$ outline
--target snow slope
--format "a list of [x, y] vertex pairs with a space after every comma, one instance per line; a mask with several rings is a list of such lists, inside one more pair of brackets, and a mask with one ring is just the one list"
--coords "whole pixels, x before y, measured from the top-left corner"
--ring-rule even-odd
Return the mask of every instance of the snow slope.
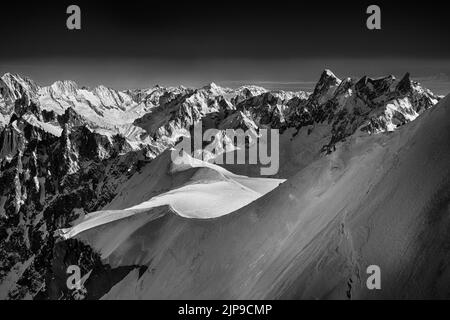
[[[128, 237], [134, 233], [138, 228], [171, 212], [185, 218], [208, 219], [220, 217], [243, 207], [275, 188], [285, 180], [277, 179], [250, 178], [233, 174], [218, 166], [194, 159], [185, 154], [182, 164], [172, 164], [170, 171], [170, 175], [182, 175], [176, 183], [183, 185], [172, 190], [159, 194], [125, 209], [119, 210], [106, 210], [92, 213], [77, 220], [72, 228], [60, 230], [60, 234], [65, 240], [76, 236], [80, 239], [95, 243], [94, 248], [98, 250], [103, 258], [118, 255], [113, 251], [128, 241]], [[129, 185], [124, 190], [133, 195], [135, 204], [137, 198], [141, 198], [142, 194], [155, 193], [151, 186], [140, 183], [134, 185], [134, 188]], [[156, 163], [152, 168], [151, 172], [164, 170]], [[116, 199], [108, 207], [114, 207], [115, 202], [122, 203]], [[167, 161], [161, 161], [160, 164], [167, 164]], [[139, 175], [134, 179], [143, 179]], [[148, 172], [142, 175], [148, 177]], [[190, 170], [189, 174], [185, 173]]]
[[[149, 268], [141, 275], [133, 271], [110, 290], [104, 299], [225, 298], [251, 299], [256, 298], [393, 298], [448, 297], [450, 279], [448, 243], [450, 188], [450, 101], [448, 97], [433, 108], [427, 111], [415, 121], [390, 134], [352, 137], [339, 145], [335, 153], [315, 161], [278, 188], [237, 211], [214, 219], [187, 219], [178, 215], [162, 215], [156, 220], [141, 223], [115, 251], [115, 257], [104, 260], [113, 267], [128, 265], [145, 265]], [[370, 291], [365, 288], [366, 267], [373, 264], [380, 266], [382, 273], [382, 291]], [[76, 236], [98, 248], [95, 237], [81, 234]], [[109, 225], [102, 225], [98, 233], [109, 230]]]

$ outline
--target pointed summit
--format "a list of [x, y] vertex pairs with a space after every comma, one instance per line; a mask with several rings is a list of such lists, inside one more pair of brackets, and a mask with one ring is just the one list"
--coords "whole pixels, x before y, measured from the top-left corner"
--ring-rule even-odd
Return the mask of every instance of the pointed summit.
[[222, 88], [213, 82], [210, 83], [202, 88], [202, 89], [214, 91], [217, 90], [221, 90]]
[[216, 96], [219, 95], [224, 95], [226, 91], [226, 89], [219, 86], [213, 82], [212, 82], [207, 85], [201, 88], [201, 90], [205, 91]]
[[339, 80], [332, 71], [328, 69], [324, 69], [324, 71], [322, 73], [321, 77], [325, 77], [334, 78], [338, 80]]
[[316, 87], [321, 85], [332, 86], [339, 85], [341, 81], [338, 77], [336, 77], [334, 73], [328, 69], [325, 69], [322, 73], [318, 83]]
[[404, 94], [411, 91], [412, 89], [412, 82], [410, 78], [410, 74], [408, 71], [404, 76], [399, 82], [397, 86], [397, 90], [402, 93]]
[[334, 92], [340, 84], [341, 80], [334, 75], [335, 74], [328, 69], [325, 69], [322, 73], [320, 78], [316, 86], [312, 95], [311, 94], [311, 99], [316, 100], [318, 104], [321, 104], [332, 96]]

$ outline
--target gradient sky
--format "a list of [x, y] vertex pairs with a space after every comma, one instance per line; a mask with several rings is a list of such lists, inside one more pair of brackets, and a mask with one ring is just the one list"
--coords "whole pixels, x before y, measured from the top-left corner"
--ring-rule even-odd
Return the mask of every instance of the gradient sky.
[[[267, 3], [259, 1], [199, 1], [163, 3], [129, 0], [118, 4], [108, 1], [40, 1], [36, 4], [19, 2], [2, 6], [0, 62], [0, 73], [15, 72], [29, 76], [42, 85], [49, 84], [59, 79], [73, 79], [81, 85], [94, 86], [100, 83], [117, 88], [146, 87], [156, 84], [198, 86], [214, 81], [220, 84], [233, 87], [246, 83], [253, 83], [272, 88], [307, 89], [316, 81], [324, 67], [333, 70], [339, 77], [368, 75], [375, 76], [390, 74], [401, 76], [408, 71], [415, 77], [429, 83], [442, 93], [449, 93], [450, 51], [448, 15], [443, 4], [434, 1], [425, 6], [405, 1], [377, 1], [382, 10], [382, 30], [370, 31], [365, 27], [368, 1], [309, 2], [280, 0]], [[66, 29], [66, 7], [71, 4], [79, 4], [82, 12], [82, 31], [70, 31]]]

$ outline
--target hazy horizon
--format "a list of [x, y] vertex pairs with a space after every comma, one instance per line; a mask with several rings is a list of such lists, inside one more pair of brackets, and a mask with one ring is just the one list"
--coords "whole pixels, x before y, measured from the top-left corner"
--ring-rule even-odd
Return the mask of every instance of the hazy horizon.
[[32, 79], [42, 86], [47, 86], [59, 80], [73, 80], [81, 86], [94, 87], [101, 84], [119, 90], [138, 88], [148, 88], [156, 85], [167, 86], [177, 86], [181, 85], [197, 88], [212, 82], [225, 87], [235, 88], [244, 85], [258, 85], [270, 90], [302, 91], [309, 91], [313, 89], [321, 74], [324, 69], [329, 69], [340, 78], [352, 77], [356, 79], [365, 75], [376, 78], [392, 74], [399, 79], [408, 71], [412, 78], [420, 82], [435, 93], [444, 95], [450, 93], [450, 60], [398, 59], [297, 59], [263, 60], [237, 59], [220, 60], [214, 59], [198, 61], [191, 60], [115, 59], [99, 61], [92, 59], [48, 59], [30, 60], [24, 59], [8, 62], [0, 61], [0, 75], [7, 72], [20, 74]]

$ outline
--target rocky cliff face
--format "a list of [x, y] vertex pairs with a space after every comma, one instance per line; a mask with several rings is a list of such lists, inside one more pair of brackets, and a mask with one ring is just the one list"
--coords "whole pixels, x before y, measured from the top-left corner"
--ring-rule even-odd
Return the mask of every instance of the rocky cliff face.
[[[282, 132], [307, 128], [311, 134], [319, 124], [327, 124], [328, 142], [320, 146], [324, 154], [333, 152], [335, 145], [359, 130], [362, 134], [375, 134], [392, 130], [414, 119], [421, 113], [438, 102], [439, 98], [406, 76], [399, 81], [392, 76], [376, 79], [367, 78], [339, 80], [332, 72], [325, 70], [313, 93], [269, 92], [259, 87], [250, 86], [232, 90], [212, 84], [199, 89], [158, 87], [121, 92], [101, 86], [94, 89], [80, 88], [73, 81], [60, 81], [48, 87], [40, 87], [31, 80], [7, 73], [0, 79], [0, 298], [20, 299], [27, 298], [73, 298], [63, 283], [65, 266], [76, 263], [86, 270], [108, 268], [101, 264], [98, 255], [88, 247], [76, 241], [58, 243], [54, 235], [56, 230], [69, 227], [72, 222], [85, 214], [102, 209], [118, 194], [121, 185], [189, 131], [196, 122], [203, 121], [207, 127], [241, 129], [274, 128]], [[124, 270], [110, 271], [111, 279], [104, 279], [105, 289], [120, 279]], [[103, 292], [100, 288], [91, 298], [95, 298]]]

